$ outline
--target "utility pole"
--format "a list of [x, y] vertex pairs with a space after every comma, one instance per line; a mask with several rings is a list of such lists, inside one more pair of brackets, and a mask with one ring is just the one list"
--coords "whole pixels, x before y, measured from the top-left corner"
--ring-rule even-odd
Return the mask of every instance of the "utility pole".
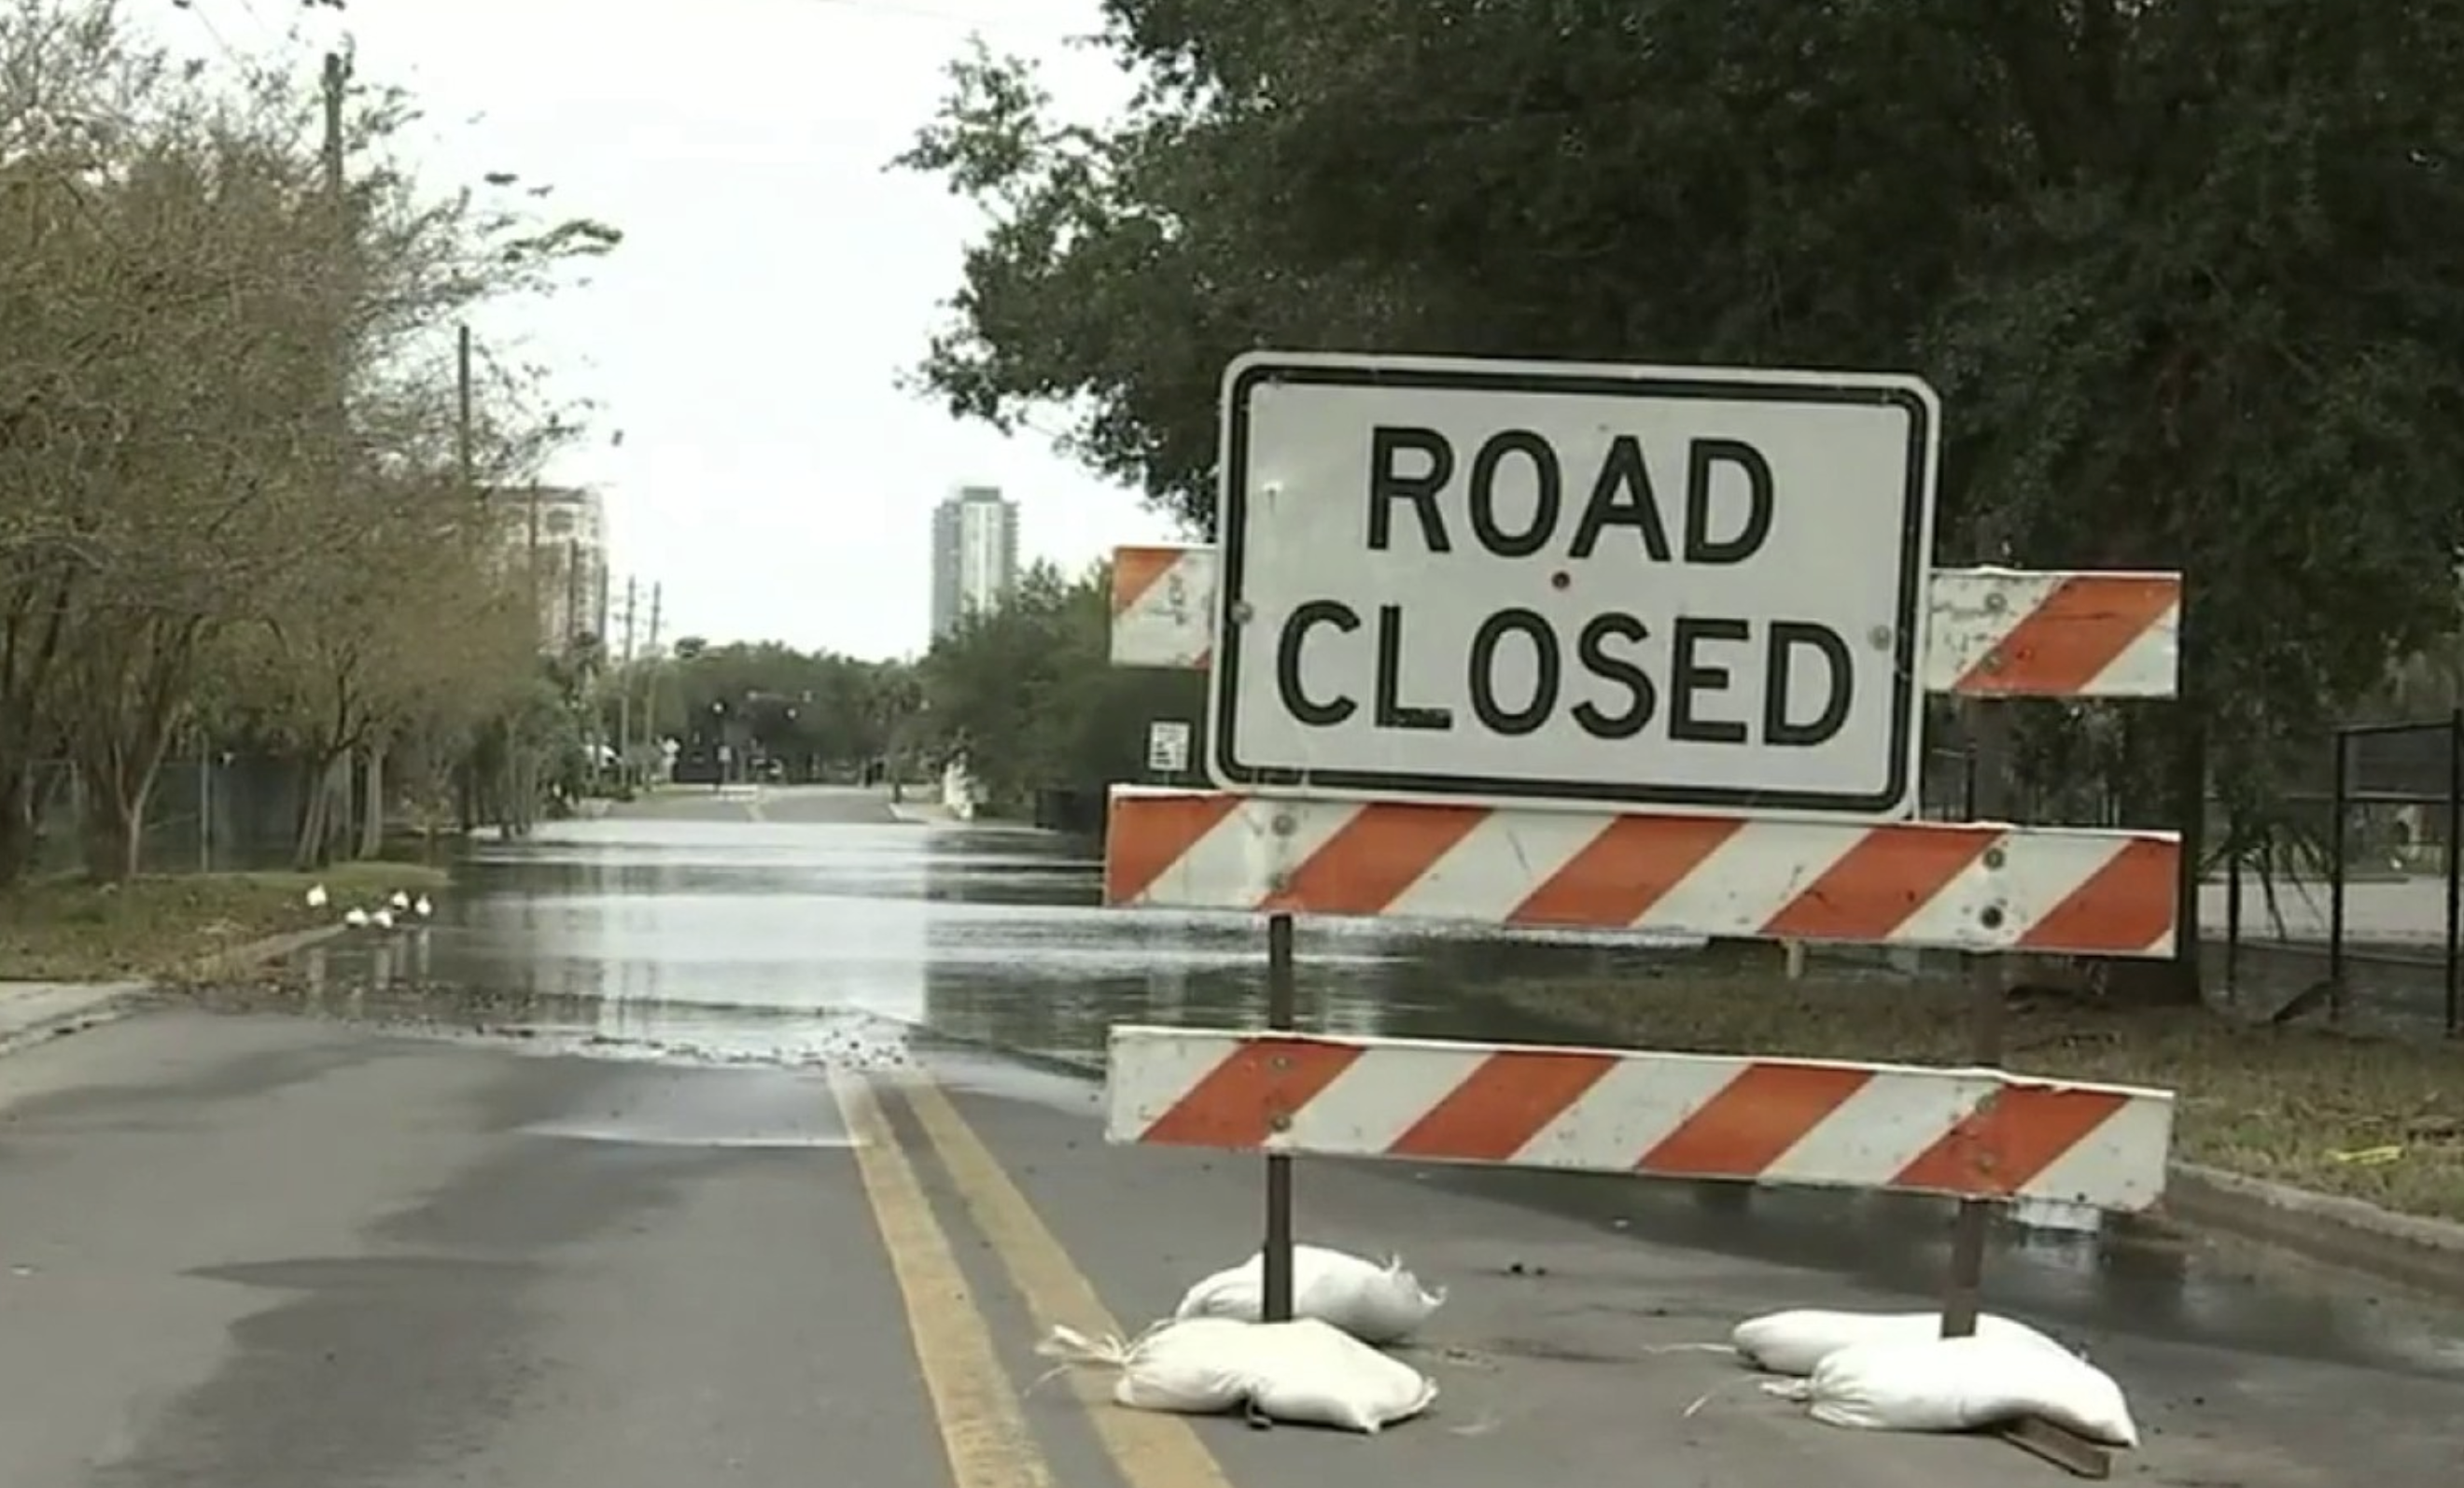
[[552, 655], [561, 655], [562, 648], [555, 642], [554, 628], [543, 608], [544, 596], [539, 562], [539, 548], [541, 534], [541, 490], [535, 479], [529, 487], [527, 498], [525, 558], [531, 608], [535, 621]]
[[[322, 55], [319, 84], [321, 110], [320, 161], [332, 232], [329, 288], [335, 310], [329, 410], [332, 467], [339, 500], [348, 497], [350, 431], [347, 401], [349, 384], [348, 346], [342, 331], [355, 289], [355, 243], [347, 192], [344, 103], [351, 68], [341, 53], [328, 52]], [[314, 845], [320, 861], [335, 841], [349, 842], [355, 826], [360, 848], [373, 852], [382, 832], [382, 754], [374, 747], [366, 750], [364, 786], [354, 812], [354, 774], [351, 755], [336, 760], [318, 786], [320, 794], [311, 812], [322, 840]]]
[[345, 146], [343, 126], [345, 93], [350, 75], [350, 64], [341, 54], [329, 52], [322, 56], [321, 90], [323, 123], [321, 151], [327, 194], [339, 215], [345, 203]]
[[[565, 617], [565, 643], [569, 646], [583, 631], [582, 623], [584, 613], [580, 608], [583, 595], [583, 585], [580, 560], [581, 554], [579, 539], [568, 539], [564, 544]], [[604, 643], [605, 637], [593, 637]]]
[[584, 594], [579, 539], [568, 539], [563, 545], [564, 589], [561, 646], [574, 665], [582, 697], [591, 704], [585, 715], [591, 774], [595, 780], [605, 777], [605, 722], [596, 706], [605, 678], [604, 668], [594, 663], [605, 661], [605, 635], [591, 635], [592, 647], [585, 651], [576, 643], [585, 632], [581, 605]]
[[329, 52], [323, 55], [320, 80], [322, 122], [320, 152], [324, 190], [332, 226], [331, 287], [337, 300], [335, 360], [333, 365], [332, 413], [338, 455], [347, 441], [347, 351], [340, 327], [344, 324], [354, 254], [347, 194], [344, 105], [350, 66], [342, 55]]
[[457, 456], [459, 476], [466, 495], [476, 497], [473, 413], [473, 343], [471, 327], [465, 322], [457, 327], [456, 361]]
[[656, 582], [652, 586], [646, 655], [649, 660], [642, 734], [646, 750], [655, 740], [660, 674], [663, 663], [661, 648], [663, 585]]
[[629, 782], [633, 758], [632, 714], [637, 580], [629, 575], [626, 585], [622, 618], [623, 630], [622, 660], [618, 672], [618, 718], [617, 745], [621, 765]]

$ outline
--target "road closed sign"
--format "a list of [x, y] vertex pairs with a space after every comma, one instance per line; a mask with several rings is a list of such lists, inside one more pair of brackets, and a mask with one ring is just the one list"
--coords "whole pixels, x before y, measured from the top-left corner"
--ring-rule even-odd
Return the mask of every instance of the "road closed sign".
[[1258, 353], [1235, 361], [1224, 381], [1219, 644], [1209, 700], [1208, 773], [1224, 788], [1245, 791], [1888, 819], [1911, 813], [1917, 788], [1923, 700], [1918, 675], [1937, 466], [1938, 402], [1910, 377]]

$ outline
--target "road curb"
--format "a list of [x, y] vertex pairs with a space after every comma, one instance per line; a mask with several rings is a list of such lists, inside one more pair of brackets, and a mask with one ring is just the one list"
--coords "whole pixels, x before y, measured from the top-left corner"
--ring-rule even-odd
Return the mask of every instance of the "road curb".
[[[206, 981], [277, 960], [340, 935], [344, 926], [335, 925], [283, 933], [207, 954], [183, 964], [167, 975], [148, 981], [124, 984], [93, 984], [91, 1000], [74, 1000], [51, 1013], [14, 1026], [0, 1026], [0, 1057], [30, 1046], [115, 1022], [138, 1011], [183, 984]], [[5, 1012], [0, 1012], [0, 1025], [5, 1025]]]
[[[91, 1000], [77, 1001], [51, 1013], [26, 1022], [0, 1026], [0, 1057], [30, 1046], [109, 1023], [125, 1016], [152, 995], [153, 988], [141, 984], [96, 984]], [[5, 1014], [0, 1014], [0, 1023], [5, 1023]]]
[[209, 953], [182, 964], [169, 976], [156, 979], [156, 987], [210, 980], [265, 965], [338, 937], [348, 927], [338, 923], [281, 933]]
[[2452, 1295], [2464, 1295], [2464, 1224], [2402, 1214], [2366, 1202], [2242, 1176], [2199, 1165], [2171, 1164], [2162, 1213], [2177, 1224], [2229, 1233], [2281, 1248], [2311, 1259]]

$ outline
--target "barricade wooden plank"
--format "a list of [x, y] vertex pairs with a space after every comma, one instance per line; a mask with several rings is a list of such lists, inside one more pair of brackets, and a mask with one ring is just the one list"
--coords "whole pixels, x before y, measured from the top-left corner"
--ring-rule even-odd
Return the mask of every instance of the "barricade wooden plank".
[[1108, 1055], [1108, 1140], [1120, 1144], [1500, 1166], [2070, 1203], [2120, 1210], [2144, 1210], [2163, 1195], [2174, 1097], [2157, 1089], [2057, 1082], [1994, 1071], [1559, 1047], [1124, 1026], [1112, 1029]]
[[1626, 929], [1665, 934], [2157, 958], [2172, 954], [2179, 838], [2168, 833], [1931, 823], [1870, 824], [1243, 796], [1220, 792], [1113, 787], [1107, 834], [1105, 894], [1107, 904]]

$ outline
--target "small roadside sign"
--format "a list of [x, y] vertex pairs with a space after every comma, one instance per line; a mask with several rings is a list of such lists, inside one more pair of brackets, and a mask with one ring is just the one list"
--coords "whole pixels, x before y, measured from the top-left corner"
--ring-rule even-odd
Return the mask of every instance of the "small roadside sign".
[[1939, 401], [1915, 377], [1261, 352], [1237, 359], [1224, 378], [1218, 649], [1210, 685], [1208, 774], [1221, 788], [1260, 795], [1345, 796], [1889, 820], [1914, 813], [1924, 697], [1920, 675], [1938, 462]]
[[1153, 721], [1148, 729], [1147, 765], [1150, 773], [1177, 776], [1189, 770], [1193, 727], [1188, 721]]

